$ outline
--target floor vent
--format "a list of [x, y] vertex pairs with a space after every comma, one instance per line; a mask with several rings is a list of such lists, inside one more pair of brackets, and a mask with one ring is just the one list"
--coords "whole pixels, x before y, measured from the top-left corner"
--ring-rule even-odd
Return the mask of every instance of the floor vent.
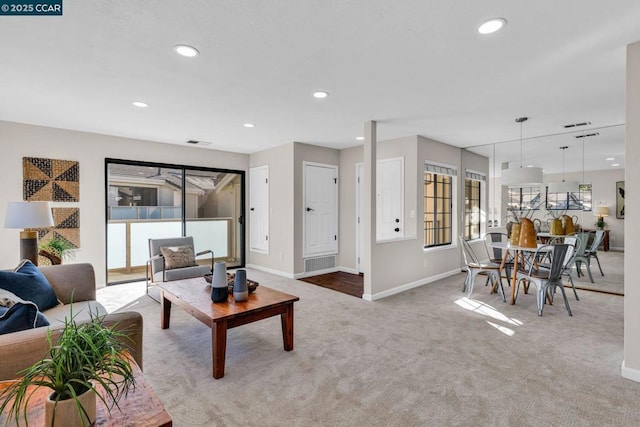
[[310, 272], [314, 271], [323, 270], [335, 267], [335, 256], [323, 256], [325, 257], [309, 258], [305, 259], [305, 272]]

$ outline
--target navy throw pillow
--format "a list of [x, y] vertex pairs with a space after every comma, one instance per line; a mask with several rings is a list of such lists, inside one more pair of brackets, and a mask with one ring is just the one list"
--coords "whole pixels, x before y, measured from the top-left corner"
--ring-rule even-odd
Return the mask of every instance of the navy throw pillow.
[[29, 304], [17, 303], [9, 308], [1, 307], [6, 311], [0, 315], [0, 334], [11, 333], [34, 328], [36, 325], [37, 315], [38, 311], [34, 304]]
[[[50, 325], [48, 318], [44, 314], [37, 310], [37, 309], [33, 303], [24, 304], [22, 303], [15, 303], [18, 304], [25, 305], [29, 305], [33, 307], [36, 311], [35, 325], [30, 326], [29, 328], [34, 327], [36, 328]], [[2, 322], [8, 319], [11, 315], [11, 314], [7, 316], [7, 319], [3, 319], [7, 312], [11, 310], [11, 308], [0, 306], [0, 331], [3, 331]], [[29, 312], [32, 310], [21, 310], [24, 312]]]
[[23, 300], [31, 301], [35, 303], [39, 311], [44, 311], [58, 305], [57, 298], [53, 289], [45, 277], [35, 265], [30, 260], [25, 260], [12, 272], [0, 271], [0, 287], [9, 291], [15, 294]]

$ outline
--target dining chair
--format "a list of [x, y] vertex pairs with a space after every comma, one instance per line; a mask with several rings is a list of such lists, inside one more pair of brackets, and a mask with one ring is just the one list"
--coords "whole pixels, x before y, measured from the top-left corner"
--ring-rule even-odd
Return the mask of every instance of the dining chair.
[[481, 263], [467, 240], [463, 236], [459, 236], [460, 245], [462, 248], [463, 259], [467, 269], [467, 275], [466, 275], [462, 290], [463, 292], [467, 291], [467, 297], [471, 297], [476, 276], [480, 274], [488, 275], [492, 280], [492, 290], [497, 286], [505, 303], [506, 299], [501, 278], [500, 264], [492, 262], [486, 263]]
[[[589, 242], [590, 233], [582, 232], [577, 234], [580, 243], [577, 247], [576, 251], [577, 253], [574, 260], [574, 264], [576, 268], [577, 275], [579, 278], [582, 274], [582, 264], [584, 263], [586, 267], [586, 271], [588, 276], [591, 283], [594, 283], [593, 277], [590, 268], [590, 257], [588, 253], [587, 246], [588, 240]], [[592, 240], [595, 242], [595, 238]]]
[[574, 235], [572, 236], [564, 238], [564, 243], [568, 245], [567, 253], [565, 257], [565, 262], [563, 268], [562, 274], [567, 276], [571, 284], [575, 298], [579, 301], [579, 299], [573, 279], [573, 267], [575, 264], [575, 259], [578, 254], [578, 248], [580, 244], [579, 238]]
[[[484, 235], [485, 244], [488, 260], [493, 263], [501, 264], [507, 250], [502, 248], [495, 247], [491, 244], [498, 243], [506, 243], [509, 241], [507, 233], [497, 232], [489, 232]], [[514, 261], [512, 256], [510, 256], [505, 260], [504, 267], [507, 279], [511, 278], [511, 271]]]
[[532, 283], [536, 284], [536, 296], [538, 315], [542, 316], [547, 296], [553, 301], [553, 295], [557, 287], [560, 288], [568, 315], [572, 317], [572, 314], [563, 284], [561, 279], [569, 244], [544, 245], [537, 249], [534, 257], [541, 255], [545, 252], [549, 252], [551, 261], [548, 268], [538, 268], [532, 263], [526, 270], [519, 270], [517, 274], [516, 296], [521, 282]]
[[587, 256], [595, 258], [597, 262], [601, 274], [604, 278], [604, 275], [597, 253], [599, 247], [603, 240], [605, 236], [605, 230], [597, 230], [591, 246], [587, 251]]

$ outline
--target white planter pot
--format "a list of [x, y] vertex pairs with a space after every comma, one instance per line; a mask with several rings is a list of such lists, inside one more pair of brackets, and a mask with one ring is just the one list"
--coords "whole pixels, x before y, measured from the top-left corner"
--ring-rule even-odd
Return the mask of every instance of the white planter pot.
[[[78, 400], [86, 412], [86, 414], [79, 410], [74, 399], [61, 400], [57, 403], [49, 396], [45, 402], [45, 427], [84, 427], [94, 425], [96, 417], [96, 393], [90, 390], [78, 396]], [[54, 409], [55, 407], [55, 422], [53, 422]]]

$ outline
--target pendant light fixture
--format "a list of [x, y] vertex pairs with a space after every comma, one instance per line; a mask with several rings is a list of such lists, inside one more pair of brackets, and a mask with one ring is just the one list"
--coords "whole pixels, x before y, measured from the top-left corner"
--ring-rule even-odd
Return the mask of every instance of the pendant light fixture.
[[523, 168], [523, 149], [522, 126], [523, 122], [527, 121], [529, 117], [520, 117], [515, 119], [515, 122], [520, 124], [520, 168], [510, 168], [502, 170], [501, 184], [513, 187], [531, 187], [540, 186], [543, 181], [543, 175], [542, 168], [536, 167]]
[[565, 181], [565, 150], [570, 147], [566, 146], [559, 147], [562, 151], [562, 182], [550, 182], [548, 185], [548, 193], [577, 193], [579, 190], [579, 183], [576, 181]]

